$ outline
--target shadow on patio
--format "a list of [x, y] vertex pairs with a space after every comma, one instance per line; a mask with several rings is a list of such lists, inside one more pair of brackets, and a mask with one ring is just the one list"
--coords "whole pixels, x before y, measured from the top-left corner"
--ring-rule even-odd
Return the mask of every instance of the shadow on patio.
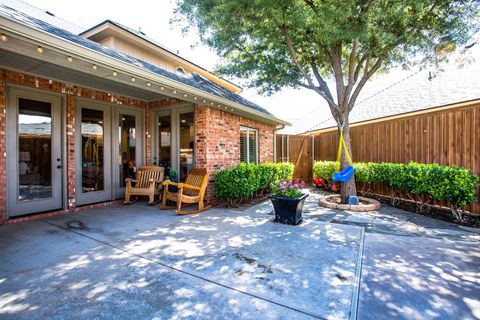
[[[272, 223], [270, 217], [220, 209], [214, 209], [201, 215], [180, 217], [170, 212], [138, 204], [131, 206], [113, 206], [46, 220], [4, 227], [0, 236], [0, 252], [5, 259], [0, 269], [1, 315], [7, 318], [73, 318], [98, 317], [143, 318], [147, 317], [176, 318], [194, 317], [205, 318], [280, 318], [327, 317], [344, 318], [349, 316], [353, 291], [359, 279], [354, 276], [362, 228], [308, 221], [297, 227]], [[81, 221], [84, 227], [80, 229], [68, 229], [66, 225], [73, 220]]]

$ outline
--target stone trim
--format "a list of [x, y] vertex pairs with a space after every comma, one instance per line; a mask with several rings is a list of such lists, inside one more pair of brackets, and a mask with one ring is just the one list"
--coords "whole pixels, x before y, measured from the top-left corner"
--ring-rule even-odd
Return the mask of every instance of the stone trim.
[[361, 202], [366, 202], [367, 204], [352, 205], [339, 203], [340, 201], [340, 195], [327, 195], [329, 196], [322, 197], [319, 201], [319, 205], [327, 208], [334, 209], [352, 211], [374, 211], [379, 210], [381, 206], [380, 202], [374, 199], [367, 198], [363, 197], [358, 197]]

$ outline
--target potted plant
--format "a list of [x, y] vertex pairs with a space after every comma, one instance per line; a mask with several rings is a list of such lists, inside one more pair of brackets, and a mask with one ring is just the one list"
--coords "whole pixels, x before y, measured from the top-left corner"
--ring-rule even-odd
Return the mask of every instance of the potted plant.
[[271, 195], [269, 195], [269, 199], [271, 200], [274, 207], [275, 215], [275, 221], [286, 224], [297, 225], [302, 221], [302, 212], [305, 199], [309, 196], [306, 194], [302, 193], [301, 189], [305, 184], [305, 182], [300, 182], [298, 180], [287, 180], [271, 186]]

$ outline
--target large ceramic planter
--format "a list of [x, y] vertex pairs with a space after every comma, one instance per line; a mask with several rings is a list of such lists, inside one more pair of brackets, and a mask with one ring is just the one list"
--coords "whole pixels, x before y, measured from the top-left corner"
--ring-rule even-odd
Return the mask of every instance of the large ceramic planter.
[[275, 221], [286, 224], [295, 225], [299, 224], [302, 220], [302, 212], [305, 199], [308, 197], [308, 194], [304, 194], [298, 198], [286, 198], [275, 195], [270, 195], [268, 198], [271, 200], [274, 207], [275, 215]]

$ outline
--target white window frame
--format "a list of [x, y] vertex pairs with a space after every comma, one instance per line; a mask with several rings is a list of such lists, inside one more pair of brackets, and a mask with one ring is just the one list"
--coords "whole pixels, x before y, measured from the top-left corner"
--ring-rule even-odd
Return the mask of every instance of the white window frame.
[[[258, 129], [248, 127], [240, 126], [240, 131], [246, 131], [246, 137], [247, 135], [246, 143], [246, 147], [247, 153], [245, 159], [246, 157], [246, 161], [245, 163], [249, 164], [250, 162], [249, 143], [250, 143], [248, 138], [251, 131], [255, 132], [255, 147], [256, 159], [255, 164], [258, 164], [259, 157], [258, 156]], [[241, 152], [242, 152], [241, 148], [240, 151]]]

